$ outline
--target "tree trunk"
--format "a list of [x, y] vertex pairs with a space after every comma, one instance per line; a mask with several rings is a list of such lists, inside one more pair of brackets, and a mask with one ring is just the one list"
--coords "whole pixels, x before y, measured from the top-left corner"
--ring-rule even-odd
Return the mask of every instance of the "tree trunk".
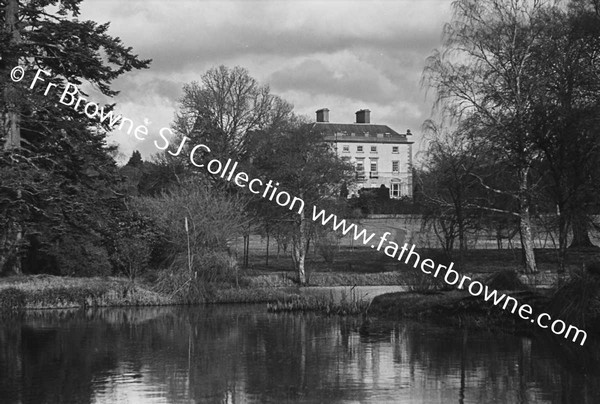
[[534, 273], [538, 272], [535, 260], [533, 240], [530, 217], [529, 213], [529, 209], [527, 208], [521, 209], [520, 227], [522, 236], [522, 247], [524, 252], [525, 264], [525, 273]]
[[536, 273], [538, 272], [535, 260], [534, 247], [530, 213], [529, 204], [528, 173], [529, 168], [524, 168], [520, 174], [519, 195], [519, 221], [521, 236], [522, 247], [525, 261], [525, 273]]
[[559, 230], [559, 235], [558, 233], [559, 241], [559, 254], [558, 252], [559, 260], [559, 268], [558, 273], [565, 273], [565, 263], [567, 251], [568, 233], [569, 224], [567, 218], [567, 217], [564, 213], [564, 209], [561, 209], [560, 205], [557, 205], [558, 222]]
[[[4, 90], [4, 97], [5, 111], [3, 111], [3, 134], [5, 138], [4, 149], [9, 150], [21, 147], [20, 120], [19, 99], [15, 85], [8, 79], [10, 72], [18, 63], [18, 57], [8, 57], [1, 62], [4, 64], [3, 74], [7, 81]], [[8, 0], [5, 9], [5, 18], [4, 31], [7, 35], [9, 39], [8, 54], [16, 54], [18, 45], [21, 39], [17, 25], [18, 19], [18, 0]]]
[[267, 237], [266, 254], [266, 267], [270, 266], [269, 265], [269, 250], [270, 236], [267, 230], [266, 239]]
[[15, 222], [9, 222], [2, 236], [2, 243], [0, 246], [0, 274], [5, 272], [9, 273], [22, 274], [21, 259], [19, 252], [23, 234], [20, 224]]
[[307, 249], [306, 224], [306, 219], [303, 214], [299, 215], [298, 231], [294, 234], [292, 247], [293, 247], [292, 255], [295, 267], [298, 274], [298, 282], [302, 285], [306, 284], [305, 260]]
[[581, 212], [574, 212], [572, 216], [572, 223], [573, 239], [571, 244], [568, 248], [590, 248], [595, 247], [591, 241], [589, 235], [589, 218], [585, 213]]

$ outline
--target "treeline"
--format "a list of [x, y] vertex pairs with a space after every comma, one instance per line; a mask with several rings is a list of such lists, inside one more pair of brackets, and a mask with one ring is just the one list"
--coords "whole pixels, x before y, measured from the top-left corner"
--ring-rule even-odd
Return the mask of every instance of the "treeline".
[[[390, 200], [388, 189], [361, 192], [359, 198], [346, 198], [354, 176], [352, 167], [339, 159], [305, 119], [295, 114], [292, 106], [255, 80], [243, 67], [214, 67], [184, 87], [172, 128], [175, 137], [170, 144], [184, 144], [178, 156], [168, 149], [144, 162], [137, 151], [123, 168], [115, 164], [116, 147], [105, 143], [110, 129], [45, 97], [42, 89], [27, 88], [37, 67], [50, 73], [48, 78], [59, 87], [67, 82], [91, 84], [108, 97], [116, 94], [111, 81], [132, 70], [148, 68], [150, 61], [139, 58], [117, 38], [108, 35], [108, 25], [74, 19], [81, 1], [47, 1], [60, 9], [56, 16], [45, 13], [43, 4], [6, 0], [0, 17], [4, 29], [0, 43], [0, 78], [3, 149], [0, 158], [0, 274], [47, 273], [66, 275], [125, 275], [134, 281], [142, 274], [165, 291], [192, 297], [202, 295], [211, 284], [236, 284], [238, 264], [231, 254], [232, 242], [242, 236], [247, 250], [250, 233], [273, 237], [292, 257], [299, 282], [306, 282], [305, 259], [311, 243], [326, 250], [335, 243], [335, 236], [311, 220], [195, 167], [187, 157], [196, 143], [210, 146], [210, 159], [234, 160], [247, 175], [279, 183], [278, 188], [339, 216], [356, 218], [368, 213], [420, 213], [436, 228], [446, 250], [465, 249], [470, 234], [483, 226], [514, 228], [520, 234], [527, 271], [536, 272], [532, 222], [542, 220], [557, 232], [561, 264], [565, 261], [570, 233], [572, 246], [591, 246], [589, 234], [596, 213], [600, 158], [598, 147], [600, 92], [600, 14], [597, 0], [573, 0], [565, 3], [461, 0], [455, 2], [455, 16], [446, 29], [444, 47], [429, 58], [423, 79], [437, 91], [440, 122], [429, 122], [430, 141], [425, 166], [415, 171], [415, 200]], [[21, 83], [9, 80], [12, 67], [23, 66], [27, 76]]]
[[597, 197], [600, 187], [600, 5], [597, 0], [546, 1], [460, 0], [455, 2], [453, 19], [446, 27], [443, 47], [429, 57], [424, 73], [424, 80], [437, 94], [438, 123], [428, 122], [427, 127], [431, 136], [426, 163], [418, 176], [417, 182], [428, 219], [434, 223], [445, 249], [465, 251], [469, 235], [489, 223], [501, 232], [514, 229], [520, 236], [526, 271], [537, 272], [534, 250], [534, 222], [541, 223], [556, 236], [560, 264], [563, 269], [568, 247], [594, 247], [588, 233], [597, 226], [592, 218], [600, 211]]
[[[109, 98], [118, 93], [110, 87], [114, 79], [131, 70], [148, 68], [150, 61], [139, 58], [117, 38], [107, 35], [108, 25], [76, 20], [80, 1], [32, 3], [16, 0], [4, 1], [0, 21], [5, 28], [0, 46], [1, 71], [2, 151], [0, 158], [0, 274], [43, 273], [80, 276], [126, 275], [133, 282], [142, 275], [154, 283], [159, 290], [191, 300], [200, 299], [213, 285], [238, 283], [237, 263], [231, 252], [231, 243], [239, 237], [266, 231], [288, 243], [300, 283], [306, 281], [304, 265], [307, 249], [318, 233], [308, 219], [194, 166], [188, 157], [194, 144], [210, 146], [210, 159], [237, 161], [241, 172], [278, 183], [278, 188], [301, 198], [307, 204], [338, 206], [342, 184], [352, 185], [352, 168], [336, 157], [332, 148], [321, 141], [320, 134], [312, 132], [304, 119], [294, 114], [292, 106], [253, 79], [243, 67], [215, 67], [202, 74], [199, 81], [185, 85], [172, 128], [175, 137], [172, 144], [181, 145], [178, 153], [166, 149], [145, 162], [137, 151], [123, 168], [115, 164], [116, 147], [106, 144], [106, 135], [111, 129], [44, 96], [42, 89], [28, 89], [34, 71], [39, 68], [48, 72], [47, 79], [61, 89], [67, 82], [91, 84]], [[21, 66], [26, 74], [22, 81], [9, 79], [14, 66]], [[47, 14], [46, 3], [59, 7], [56, 15]], [[209, 157], [204, 149], [196, 153], [195, 160]]]

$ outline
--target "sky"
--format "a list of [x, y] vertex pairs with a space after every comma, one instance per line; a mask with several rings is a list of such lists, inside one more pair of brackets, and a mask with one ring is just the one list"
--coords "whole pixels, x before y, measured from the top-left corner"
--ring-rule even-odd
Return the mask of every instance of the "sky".
[[87, 0], [82, 3], [80, 19], [111, 23], [108, 34], [118, 37], [141, 58], [153, 60], [149, 69], [127, 73], [113, 83], [113, 88], [121, 92], [115, 99], [117, 112], [139, 124], [146, 124], [150, 134], [146, 140], [137, 140], [132, 134], [116, 131], [109, 138], [109, 142], [118, 143], [122, 161], [138, 149], [145, 159], [158, 151], [153, 144], [161, 128], [171, 126], [183, 85], [200, 79], [206, 70], [220, 65], [245, 67], [259, 83], [269, 85], [271, 91], [294, 105], [295, 112], [314, 120], [316, 109], [326, 108], [330, 109], [330, 122], [355, 123], [355, 111], [366, 108], [371, 109], [371, 123], [386, 124], [401, 134], [410, 128], [417, 152], [423, 137], [421, 126], [432, 113], [432, 95], [421, 83], [421, 75], [428, 56], [441, 45], [443, 25], [451, 18], [451, 0], [321, 1], [289, 0], [232, 1], [176, 0]]

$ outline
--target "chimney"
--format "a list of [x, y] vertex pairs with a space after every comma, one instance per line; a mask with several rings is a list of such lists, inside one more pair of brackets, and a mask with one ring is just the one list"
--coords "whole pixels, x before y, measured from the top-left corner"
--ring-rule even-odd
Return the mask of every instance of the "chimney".
[[363, 109], [356, 112], [356, 123], [370, 123], [370, 110], [368, 109]]
[[323, 108], [316, 111], [316, 122], [329, 122], [329, 109], [325, 108]]

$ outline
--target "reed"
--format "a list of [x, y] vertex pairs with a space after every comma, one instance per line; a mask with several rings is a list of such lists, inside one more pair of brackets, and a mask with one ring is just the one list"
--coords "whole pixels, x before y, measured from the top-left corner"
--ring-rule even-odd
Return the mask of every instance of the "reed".
[[267, 310], [271, 312], [319, 312], [329, 315], [352, 315], [367, 314], [371, 301], [359, 297], [352, 288], [349, 294], [343, 291], [340, 300], [335, 299], [332, 292], [327, 296], [301, 295], [297, 295], [278, 300], [267, 305]]

